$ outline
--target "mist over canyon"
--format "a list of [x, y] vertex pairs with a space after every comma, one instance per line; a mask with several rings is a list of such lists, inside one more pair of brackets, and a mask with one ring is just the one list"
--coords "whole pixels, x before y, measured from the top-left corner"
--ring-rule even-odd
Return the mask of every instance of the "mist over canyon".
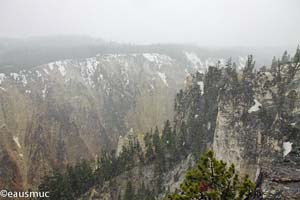
[[[37, 189], [45, 177], [55, 170], [65, 171], [68, 166], [74, 166], [86, 159], [97, 172], [97, 159], [112, 151], [114, 156], [123, 156], [125, 148], [138, 143], [145, 158], [137, 160], [101, 184], [96, 182], [88, 187], [85, 194], [75, 197], [83, 199], [113, 199], [124, 198], [126, 185], [130, 181], [135, 191], [139, 191], [141, 185], [160, 199], [169, 192], [175, 192], [188, 169], [195, 165], [198, 156], [211, 149], [215, 151], [217, 157], [229, 163], [234, 163], [239, 173], [248, 174], [253, 181], [258, 181], [260, 176], [265, 178], [258, 186], [266, 199], [271, 199], [279, 196], [284, 199], [297, 199], [299, 194], [298, 187], [299, 138], [298, 131], [298, 64], [299, 49], [292, 56], [285, 52], [279, 59], [273, 58], [269, 65], [257, 66], [252, 56], [239, 53], [232, 49], [232, 56], [227, 58], [223, 51], [202, 49], [194, 46], [182, 45], [125, 46], [116, 44], [106, 45], [101, 53], [85, 58], [81, 57], [58, 60], [34, 66], [36, 58], [32, 65], [17, 66], [18, 61], [4, 67], [0, 75], [1, 117], [1, 155], [0, 178], [1, 188], [17, 190]], [[163, 145], [169, 146], [163, 152], [165, 158], [163, 170], [157, 174], [155, 157], [147, 157], [150, 144], [156, 130], [159, 134]], [[166, 121], [172, 132], [166, 137]], [[56, 59], [55, 55], [47, 54], [49, 59]], [[175, 148], [176, 156], [168, 148]], [[71, 52], [65, 49], [66, 55]], [[157, 144], [153, 138], [153, 145]]]
[[[300, 200], [300, 80], [300, 20], [298, 0], [275, 1], [271, 0], [253, 0], [249, 1], [231, 0], [151, 0], [50, 0], [39, 1], [0, 0], [0, 198], [24, 199], [25, 192], [32, 199], [69, 200], [268, 200]], [[49, 193], [49, 197], [41, 196]]]

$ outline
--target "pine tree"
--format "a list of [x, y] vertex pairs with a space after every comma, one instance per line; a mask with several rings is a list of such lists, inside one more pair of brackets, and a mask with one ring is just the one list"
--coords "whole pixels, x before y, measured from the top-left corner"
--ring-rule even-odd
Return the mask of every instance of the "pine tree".
[[125, 191], [124, 200], [134, 200], [135, 198], [135, 196], [131, 181], [128, 181], [126, 187]]
[[233, 66], [232, 62], [232, 58], [230, 57], [226, 62], [225, 66], [228, 68], [232, 68], [232, 64]]
[[163, 150], [163, 147], [160, 136], [159, 135], [159, 131], [157, 126], [153, 135], [153, 142], [155, 157], [155, 170], [156, 174], [160, 175], [164, 170], [165, 172], [165, 154]]
[[147, 194], [147, 190], [146, 190], [144, 182], [143, 182], [141, 186], [138, 190], [136, 197], [137, 200], [140, 200], [145, 199]]
[[[288, 118], [289, 113], [285, 112], [289, 109], [287, 104], [291, 103], [292, 106], [294, 100], [296, 100], [292, 98], [290, 99], [288, 98], [293, 96], [286, 96], [286, 93], [288, 85], [294, 80], [295, 76], [300, 70], [300, 51], [299, 46], [296, 51], [296, 53], [291, 62], [286, 63], [282, 60], [278, 60], [277, 65], [277, 67], [274, 73], [275, 79], [274, 77], [274, 81], [276, 88], [276, 90], [268, 90], [271, 92], [273, 101], [275, 102], [276, 111], [276, 115], [278, 119], [284, 119]], [[282, 123], [277, 124], [279, 125], [278, 129], [280, 129], [284, 128]], [[286, 69], [287, 67], [288, 71], [286, 72], [285, 68]], [[283, 54], [285, 55], [288, 53], [286, 52]]]
[[281, 60], [282, 64], [285, 64], [289, 62], [290, 61], [290, 57], [287, 51], [285, 51], [283, 55]]
[[144, 138], [144, 142], [146, 150], [145, 157], [146, 162], [149, 162], [153, 160], [154, 158], [154, 153], [153, 149], [152, 136], [150, 133], [146, 133], [145, 137]]
[[136, 140], [134, 147], [134, 151], [137, 158], [138, 164], [144, 164], [145, 160], [145, 158], [144, 153], [140, 144], [139, 140]]
[[273, 73], [276, 72], [277, 67], [278, 63], [278, 61], [276, 57], [274, 56], [272, 60], [271, 68], [271, 72]]
[[55, 200], [59, 199], [64, 200], [71, 200], [75, 199], [72, 193], [72, 189], [70, 184], [69, 177], [60, 173], [61, 172], [55, 171], [54, 171], [52, 175], [46, 176], [43, 178], [42, 182], [39, 186], [39, 191], [44, 192], [49, 192], [50, 196], [49, 198], [39, 198], [42, 199], [46, 199]]
[[120, 173], [123, 169], [119, 168], [125, 166], [120, 164], [118, 164], [119, 160], [116, 159], [115, 155], [115, 151], [113, 151], [110, 153], [108, 153], [104, 151], [101, 156], [99, 160], [98, 168], [95, 170], [94, 175], [95, 178], [94, 178], [97, 183], [101, 185], [102, 184], [107, 180]]
[[176, 157], [176, 153], [175, 132], [172, 131], [172, 128], [169, 120], [167, 120], [164, 125], [164, 127], [162, 133], [162, 148], [163, 148], [166, 155], [166, 158], [169, 165], [171, 165], [173, 161], [174, 162]]
[[[191, 107], [190, 111], [191, 111], [188, 116], [187, 124], [188, 130], [188, 137], [187, 141], [194, 155], [198, 155], [202, 151], [201, 148], [204, 148], [202, 144], [202, 139], [203, 131], [202, 127], [203, 123], [203, 115], [202, 111], [204, 110], [203, 107], [203, 101], [204, 99], [201, 93], [200, 87], [197, 83], [193, 85], [193, 86], [190, 93], [191, 97]], [[196, 79], [197, 81], [200, 79]]]
[[187, 172], [186, 177], [184, 181], [180, 186], [181, 190], [180, 193], [177, 193], [169, 195], [164, 199], [169, 200], [220, 200], [218, 199], [227, 200], [245, 200], [249, 198], [253, 193], [255, 186], [255, 184], [249, 180], [247, 176], [241, 180], [235, 170], [234, 164], [228, 167], [225, 162], [216, 159], [213, 152], [209, 151], [203, 156], [197, 164], [196, 167]]
[[93, 170], [90, 165], [86, 160], [82, 160], [80, 163], [76, 164], [74, 168], [72, 167], [67, 168], [67, 170], [66, 174], [69, 178], [69, 179], [73, 193], [77, 196], [86, 192], [94, 183]]
[[299, 64], [300, 62], [300, 46], [298, 46], [296, 50], [296, 52], [293, 58], [293, 62], [297, 64]]
[[181, 157], [185, 157], [187, 154], [187, 146], [186, 148], [187, 142], [186, 143], [187, 137], [187, 131], [186, 127], [185, 122], [182, 122], [180, 126], [179, 133], [177, 134], [176, 147], [177, 152], [176, 150], [176, 152], [177, 154], [183, 156]]
[[296, 74], [300, 69], [300, 47], [298, 46], [296, 50], [296, 52], [293, 58], [293, 62], [291, 64], [290, 62], [288, 66], [289, 72], [288, 70], [289, 76], [288, 83], [290, 83], [295, 76]]

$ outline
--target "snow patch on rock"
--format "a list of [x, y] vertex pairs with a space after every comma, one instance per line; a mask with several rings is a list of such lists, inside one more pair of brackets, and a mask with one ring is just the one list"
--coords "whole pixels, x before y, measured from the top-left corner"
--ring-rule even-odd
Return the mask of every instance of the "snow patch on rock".
[[42, 77], [42, 74], [37, 70], [35, 71], [38, 77]]
[[18, 80], [19, 76], [19, 74], [15, 73], [10, 73], [10, 75], [16, 82]]
[[255, 104], [248, 110], [248, 113], [256, 112], [260, 110], [262, 105], [262, 104], [255, 99], [254, 100]]
[[46, 74], [49, 74], [48, 70], [44, 68], [45, 69], [43, 69]]
[[[94, 77], [96, 73], [96, 70], [99, 63], [95, 57], [90, 57], [92, 58], [87, 58], [85, 61], [80, 64], [81, 68], [81, 75], [84, 79], [86, 84], [91, 86], [94, 87], [95, 85], [94, 81]], [[103, 80], [103, 75], [101, 74], [100, 73], [98, 78], [97, 76], [97, 80]], [[106, 58], [105, 56], [104, 58]]]
[[238, 61], [239, 62], [238, 67], [239, 70], [244, 68], [248, 59], [248, 58], [246, 55], [245, 57], [239, 56]]
[[53, 63], [49, 63], [48, 66], [51, 71], [54, 69], [54, 63], [52, 62]]
[[0, 74], [0, 83], [1, 85], [4, 80], [5, 80], [6, 76], [5, 74], [1, 73]]
[[283, 157], [287, 156], [291, 151], [292, 149], [292, 144], [294, 143], [288, 142], [284, 142], [283, 145]]
[[1, 87], [0, 88], [1, 90], [5, 92], [7, 91], [5, 88]]
[[64, 66], [63, 66], [61, 61], [60, 61], [56, 63], [58, 67], [59, 72], [60, 72], [63, 77], [66, 75], [66, 70]]
[[210, 130], [211, 128], [211, 122], [209, 121], [207, 125], [207, 130]]
[[199, 66], [202, 66], [202, 63], [200, 58], [193, 52], [186, 52], [184, 53], [189, 62], [190, 62], [192, 63], [194, 68], [198, 69]]
[[42, 91], [42, 95], [43, 99], [45, 99], [47, 92], [47, 88], [46, 85]]
[[198, 80], [197, 85], [199, 85], [201, 92], [202, 95], [204, 92], [204, 85], [203, 81], [199, 81]]
[[13, 139], [16, 144], [18, 148], [21, 148], [21, 146], [19, 142], [19, 138], [15, 136], [13, 136]]
[[143, 55], [148, 61], [158, 64], [171, 64], [172, 60], [173, 59], [169, 57], [169, 56], [156, 53], [144, 53]]
[[26, 86], [28, 82], [25, 75], [23, 73], [21, 76], [22, 81], [21, 79], [22, 83], [22, 85], [25, 87]]
[[167, 82], [165, 73], [157, 72], [158, 75], [166, 86], [168, 86], [168, 83]]

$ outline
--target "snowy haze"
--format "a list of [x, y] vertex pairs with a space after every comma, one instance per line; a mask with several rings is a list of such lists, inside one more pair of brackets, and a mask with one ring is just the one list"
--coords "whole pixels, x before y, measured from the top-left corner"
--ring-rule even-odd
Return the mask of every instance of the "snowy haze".
[[295, 46], [300, 43], [300, 0], [294, 0], [0, 0], [0, 37], [19, 37], [61, 35], [88, 35], [112, 41], [141, 44], [156, 43], [193, 43], [204, 46], [268, 46], [291, 45]]

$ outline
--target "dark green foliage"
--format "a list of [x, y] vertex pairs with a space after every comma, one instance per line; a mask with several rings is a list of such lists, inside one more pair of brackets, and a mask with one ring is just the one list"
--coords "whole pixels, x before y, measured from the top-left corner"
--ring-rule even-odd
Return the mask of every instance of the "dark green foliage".
[[112, 179], [112, 178], [117, 176], [123, 172], [131, 169], [138, 164], [142, 164], [144, 161], [144, 155], [141, 147], [138, 141], [134, 140], [135, 141], [130, 141], [128, 146], [126, 148], [124, 145], [118, 157], [115, 151], [113, 151], [109, 153], [104, 152], [100, 158], [97, 168], [94, 174], [96, 182], [97, 183], [101, 185], [102, 184], [106, 181]]
[[149, 190], [145, 187], [144, 183], [142, 183], [140, 187], [139, 185], [136, 193], [135, 191], [131, 181], [127, 181], [127, 182], [124, 195], [122, 199], [121, 197], [120, 199], [125, 200], [154, 200], [155, 198], [154, 193]]
[[[294, 91], [290, 91], [287, 95], [287, 90], [291, 85], [296, 75], [300, 70], [300, 51], [299, 47], [298, 47], [294, 56], [293, 59], [289, 59], [286, 51], [284, 54], [282, 60], [279, 60], [274, 64], [273, 69], [274, 81], [271, 83], [273, 88], [277, 88], [268, 90], [272, 94], [272, 98], [274, 102], [274, 106], [276, 110], [275, 116], [280, 119], [288, 119], [292, 117], [293, 112], [290, 112], [294, 107], [297, 100], [297, 96]], [[285, 128], [282, 123], [279, 123], [278, 130], [282, 130]]]
[[153, 138], [152, 134], [148, 133], [147, 132], [144, 138], [144, 142], [146, 150], [145, 154], [145, 158], [147, 163], [153, 161], [154, 157], [153, 144]]
[[149, 191], [145, 186], [143, 182], [140, 188], [139, 188], [135, 197], [136, 200], [153, 200], [155, 199], [154, 196], [153, 192]]
[[117, 165], [117, 160], [115, 156], [115, 152], [113, 150], [110, 154], [105, 152], [102, 155], [98, 161], [98, 165], [96, 170], [94, 174], [95, 174], [95, 178], [96, 182], [97, 183], [101, 185], [102, 184], [107, 180], [111, 178], [117, 174], [120, 170]]
[[155, 131], [153, 135], [153, 142], [155, 158], [155, 171], [157, 175], [160, 175], [164, 170], [165, 172], [165, 156], [163, 147], [161, 139], [159, 135], [159, 131], [157, 127], [156, 127]]
[[287, 51], [285, 51], [282, 57], [281, 62], [284, 64], [288, 63], [289, 61], [290, 63], [290, 56]]
[[145, 150], [145, 156], [144, 158], [146, 163], [150, 162], [154, 163], [156, 176], [159, 176], [168, 169], [172, 168], [173, 166], [190, 153], [189, 148], [187, 141], [187, 129], [185, 123], [183, 122], [178, 133], [175, 132], [175, 128], [173, 129], [169, 120], [167, 120], [164, 125], [161, 136], [158, 127], [156, 127], [154, 133], [152, 134], [147, 133], [144, 138]]
[[169, 195], [164, 199], [169, 200], [245, 200], [249, 198], [252, 194], [255, 188], [255, 184], [249, 180], [247, 176], [241, 180], [235, 170], [234, 164], [228, 167], [226, 163], [222, 161], [216, 159], [213, 152], [209, 151], [203, 156], [194, 168], [187, 172], [186, 177], [184, 181], [180, 186], [181, 190], [179, 193]]
[[293, 62], [297, 64], [300, 63], [300, 46], [298, 46], [296, 50], [296, 52], [293, 59]]
[[[201, 148], [202, 152], [205, 151], [205, 145], [209, 143], [209, 141], [213, 141], [213, 134], [215, 130], [217, 114], [218, 112], [218, 107], [219, 95], [220, 89], [223, 84], [222, 76], [222, 72], [221, 70], [214, 67], [209, 67], [208, 71], [205, 75], [204, 80], [204, 93], [203, 98], [204, 104], [202, 114], [203, 112], [204, 126], [205, 128], [203, 129], [202, 134], [203, 134], [201, 138], [203, 144]], [[234, 66], [231, 71], [235, 71]], [[195, 155], [198, 156], [199, 154]]]
[[239, 85], [240, 86], [234, 89], [237, 89], [232, 91], [237, 91], [237, 94], [241, 94], [239, 95], [246, 100], [247, 103], [251, 104], [253, 101], [254, 92], [253, 87], [254, 87], [253, 83], [254, 77], [255, 79], [255, 74], [253, 71], [253, 70], [255, 67], [255, 63], [254, 59], [252, 55], [249, 55], [245, 66], [243, 70], [242, 79], [241, 84]]
[[[96, 164], [96, 168], [94, 171], [91, 166], [88, 162], [84, 160], [74, 166], [68, 166], [66, 170], [63, 174], [55, 171], [52, 175], [44, 177], [44, 179], [40, 185], [39, 188], [40, 191], [50, 191], [51, 197], [50, 199], [73, 199], [80, 196], [86, 192], [95, 184], [102, 185], [106, 181], [108, 181], [117, 176], [123, 172], [131, 169], [139, 164], [143, 164], [144, 160], [144, 155], [141, 146], [137, 140], [132, 140], [134, 141], [130, 141], [128, 146], [123, 148], [118, 157], [116, 151], [112, 151], [109, 153], [103, 152], [100, 158], [97, 159]], [[157, 145], [156, 150], [159, 152], [160, 145]], [[160, 153], [159, 156], [163, 156]]]
[[67, 167], [66, 173], [62, 174], [58, 171], [54, 171], [53, 174], [45, 177], [42, 182], [39, 186], [39, 190], [41, 191], [50, 192], [50, 198], [46, 198], [55, 200], [57, 199], [68, 200], [75, 199], [75, 197], [85, 192], [94, 184], [93, 177], [93, 173], [91, 168], [87, 161], [82, 161], [74, 167]]
[[172, 131], [172, 128], [169, 120], [168, 119], [165, 123], [164, 128], [162, 132], [162, 145], [164, 149], [165, 153], [166, 161], [168, 166], [172, 166], [172, 165], [176, 160], [177, 151], [176, 150], [176, 133]]
[[278, 63], [278, 61], [276, 57], [274, 56], [272, 60], [271, 69], [272, 74], [274, 71], [275, 73]]
[[134, 189], [133, 191], [132, 183], [129, 181], [128, 180], [125, 191], [124, 200], [134, 200], [135, 198]]
[[187, 140], [187, 130], [185, 122], [182, 122], [180, 126], [179, 133], [178, 133], [175, 141], [176, 143], [176, 151], [177, 157], [186, 157], [188, 152], [187, 149], [186, 138]]
[[74, 198], [72, 192], [71, 185], [70, 185], [68, 177], [56, 171], [52, 173], [54, 174], [53, 175], [44, 177], [43, 181], [42, 182], [39, 186], [39, 191], [48, 192], [49, 192], [50, 196], [50, 198], [39, 198], [42, 199], [47, 199], [54, 200], [58, 199], [65, 200], [73, 200]]
[[[188, 138], [187, 143], [190, 144], [192, 152], [195, 155], [199, 155], [201, 152], [201, 147], [203, 147], [201, 140], [201, 135], [203, 132], [202, 125], [203, 127], [203, 112], [202, 114], [203, 108], [203, 98], [201, 92], [200, 86], [198, 84], [194, 84], [190, 91], [191, 99], [190, 108], [190, 112], [188, 117], [187, 124], [188, 130], [187, 128], [188, 134]], [[196, 78], [197, 81], [200, 78]]]
[[79, 163], [80, 164], [75, 165], [75, 167], [68, 167], [67, 170], [66, 175], [68, 178], [68, 180], [70, 183], [72, 191], [75, 195], [75, 196], [79, 196], [81, 194], [85, 193], [94, 183], [93, 171], [90, 165], [87, 161], [84, 160]]
[[[300, 69], [300, 47], [298, 46], [296, 50], [296, 52], [293, 58], [292, 62], [288, 62], [288, 75], [289, 73], [288, 83], [293, 79], [296, 74]], [[283, 64], [283, 61], [280, 62]]]

